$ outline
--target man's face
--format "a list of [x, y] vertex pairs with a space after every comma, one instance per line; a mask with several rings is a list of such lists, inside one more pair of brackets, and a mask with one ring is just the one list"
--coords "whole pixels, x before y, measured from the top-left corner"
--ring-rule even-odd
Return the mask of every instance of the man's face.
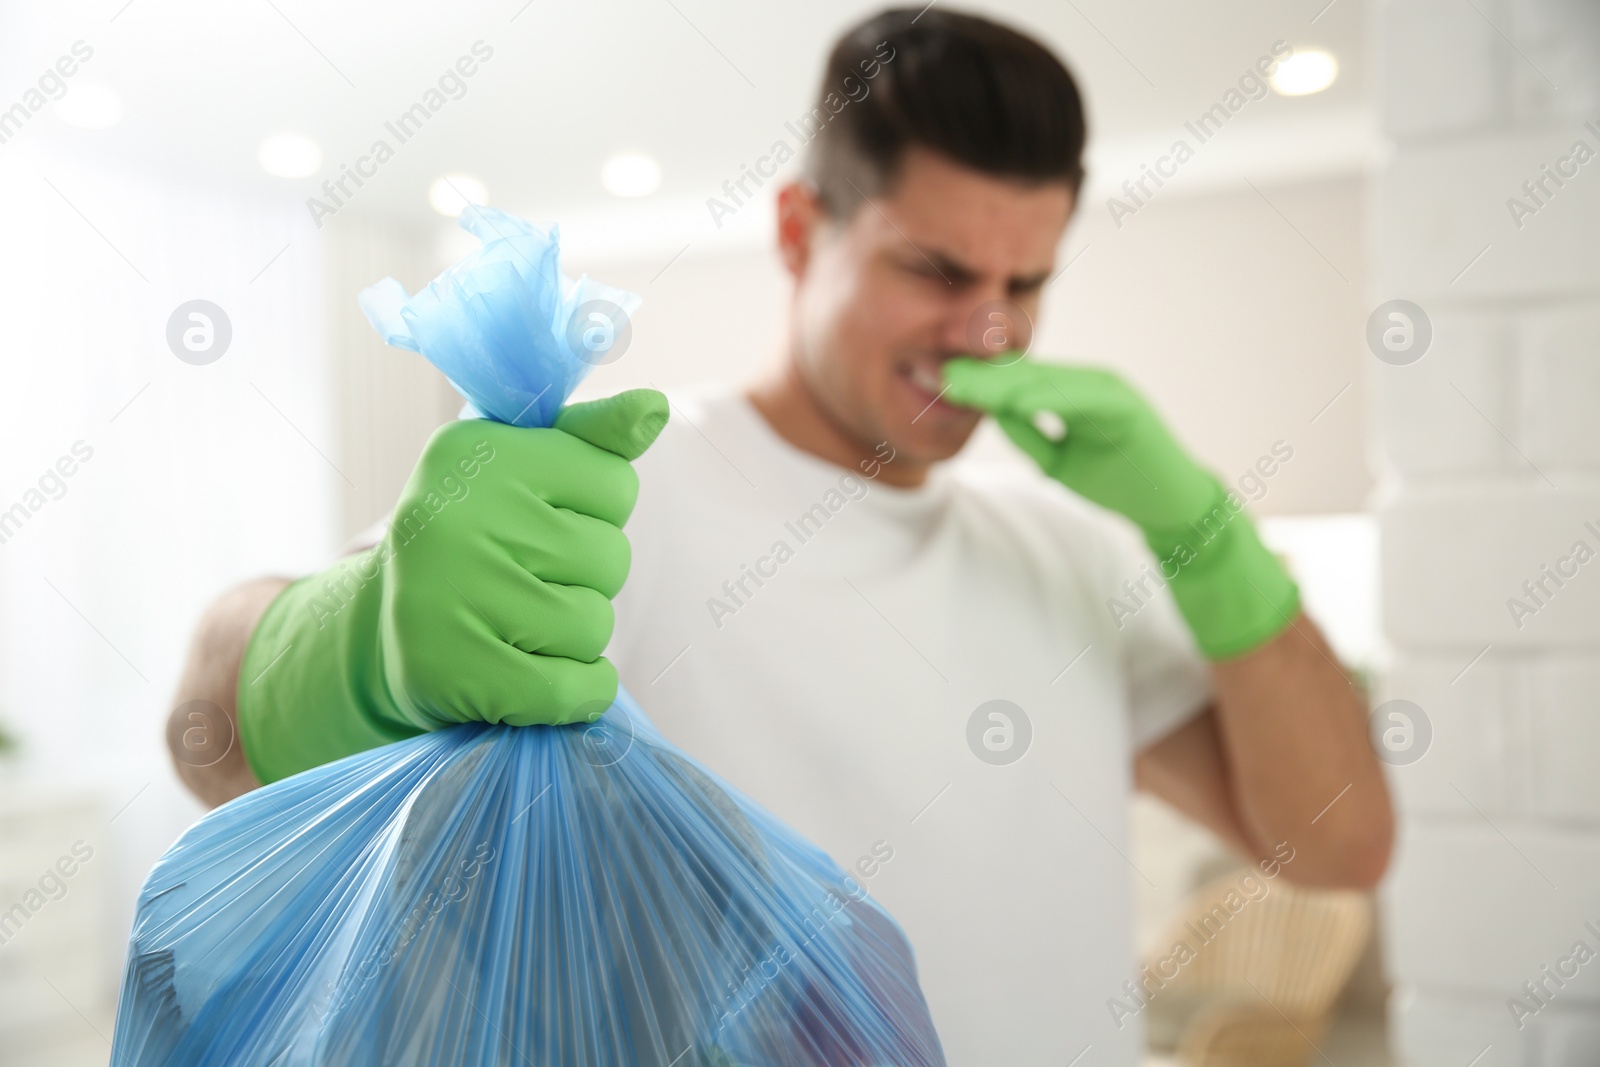
[[1000, 347], [1027, 347], [1043, 284], [1053, 275], [1056, 249], [1071, 214], [1075, 197], [1066, 182], [1031, 186], [983, 175], [926, 150], [911, 150], [893, 191], [860, 204], [846, 222], [829, 221], [805, 186], [791, 187], [780, 200], [780, 243], [797, 281], [793, 305], [794, 357], [805, 385], [833, 423], [868, 449], [886, 439], [900, 456], [921, 464], [949, 458], [965, 444], [982, 416], [939, 400], [942, 362], [959, 355], [994, 355]]

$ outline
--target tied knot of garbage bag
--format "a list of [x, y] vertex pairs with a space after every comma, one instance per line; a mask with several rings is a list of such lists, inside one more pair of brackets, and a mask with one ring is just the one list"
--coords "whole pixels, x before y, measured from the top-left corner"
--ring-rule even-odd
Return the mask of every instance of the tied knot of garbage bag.
[[479, 239], [482, 245], [411, 296], [398, 281], [389, 277], [362, 291], [358, 300], [369, 321], [388, 344], [422, 354], [440, 369], [469, 403], [468, 413], [523, 427], [550, 427], [563, 403], [591, 368], [620, 359], [631, 339], [631, 319], [643, 301], [639, 295], [582, 276], [573, 281], [560, 269], [559, 226], [540, 226], [492, 208], [472, 204], [461, 214], [460, 225]]

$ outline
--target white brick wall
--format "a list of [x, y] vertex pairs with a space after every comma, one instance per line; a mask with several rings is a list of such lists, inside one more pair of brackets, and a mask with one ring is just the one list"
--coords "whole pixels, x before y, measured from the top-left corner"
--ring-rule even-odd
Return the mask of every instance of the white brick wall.
[[[1493, 998], [1501, 1018], [1515, 1031], [1505, 999], [1521, 993], [1524, 981], [1537, 981], [1544, 966], [1555, 967], [1581, 938], [1595, 948], [1598, 937], [1584, 925], [1600, 923], [1600, 843], [1590, 831], [1553, 826], [1539, 819], [1471, 812], [1470, 817], [1421, 819], [1406, 828], [1406, 843], [1385, 898], [1407, 920], [1390, 930], [1388, 960], [1410, 982], [1434, 991], [1482, 994]], [[1600, 959], [1599, 955], [1554, 993], [1552, 1004], [1573, 1007], [1600, 1002]]]
[[[1559, 188], [1550, 183], [1542, 205], [1529, 198], [1522, 185], [1543, 177], [1543, 166], [1556, 166], [1578, 139], [1600, 149], [1600, 138], [1577, 119], [1563, 119], [1434, 142], [1399, 142], [1400, 148], [1383, 177], [1377, 200], [1378, 285], [1425, 306], [1493, 307], [1508, 299], [1538, 301], [1592, 294], [1600, 284], [1600, 256], [1594, 252], [1600, 236], [1600, 158], [1590, 160]], [[1506, 202], [1516, 196], [1534, 212], [1514, 218]], [[1591, 119], [1600, 128], [1600, 108]]]
[[[1559, 1067], [1600, 1064], [1600, 335], [1600, 4], [1585, 0], [1390, 0], [1378, 6], [1382, 115], [1395, 150], [1380, 180], [1371, 217], [1375, 254], [1371, 306], [1399, 298], [1421, 305], [1434, 327], [1433, 343], [1420, 361], [1400, 367], [1373, 360], [1379, 441], [1387, 479], [1382, 491], [1384, 626], [1396, 654], [1380, 695], [1421, 706], [1433, 735], [1422, 759], [1390, 769], [1403, 819], [1395, 866], [1383, 893], [1397, 1050], [1417, 1067]], [[1536, 610], [1517, 622], [1506, 601], [1514, 596]], [[1580, 166], [1570, 154], [1581, 139], [1596, 155]], [[1580, 540], [1595, 557], [1580, 565], [1572, 551]], [[1509, 198], [1538, 209], [1514, 219]], [[1557, 186], [1544, 167], [1571, 170]], [[1568, 574], [1548, 577], [1566, 556]], [[1532, 198], [1522, 183], [1544, 182]], [[1543, 983], [1536, 1000], [1523, 987]], [[1542, 584], [1532, 599], [1522, 583]]]
[[[1491, 24], [1454, 0], [1413, 0], [1379, 5], [1378, 38], [1384, 73], [1403, 65], [1410, 70], [1402, 91], [1395, 91], [1395, 78], [1389, 78], [1380, 102], [1385, 129], [1395, 136], [1432, 137], [1463, 129], [1478, 129], [1502, 120], [1510, 113], [1505, 51]], [[1504, 23], [1506, 5], [1503, 0], [1475, 0], [1488, 19]]]
[[1401, 367], [1377, 363], [1379, 411], [1387, 459], [1409, 478], [1494, 472], [1511, 476], [1528, 468], [1493, 426], [1504, 425], [1514, 410], [1512, 393], [1505, 387], [1514, 355], [1515, 333], [1513, 320], [1504, 315], [1446, 312], [1430, 316], [1434, 335], [1429, 351], [1419, 362]]
[[1537, 119], [1557, 115], [1593, 119], [1600, 110], [1600, 7], [1591, 0], [1509, 0], [1509, 21], [1498, 23], [1528, 57], [1528, 61], [1511, 55], [1510, 72], [1514, 111], [1519, 119]]
[[[1548, 819], [1592, 824], [1600, 807], [1600, 663], [1592, 656], [1561, 654], [1542, 658], [1529, 673], [1529, 732], [1532, 741], [1527, 768], [1529, 783], [1528, 813]], [[1600, 901], [1594, 901], [1594, 911], [1600, 916]]]
[[1538, 1023], [1519, 1032], [1510, 1026], [1503, 1005], [1488, 998], [1467, 994], [1419, 994], [1397, 997], [1400, 1010], [1396, 1024], [1397, 1044], [1407, 1050], [1428, 1050], [1425, 1056], [1409, 1058], [1410, 1063], [1448, 1063], [1460, 1067], [1511, 1067], [1541, 1063], [1590, 1065], [1600, 1063], [1600, 1023], [1589, 1008], [1552, 1006], [1540, 1014]]
[[1380, 688], [1380, 699], [1402, 698], [1416, 703], [1430, 718], [1433, 735], [1427, 754], [1417, 764], [1396, 768], [1390, 779], [1399, 805], [1408, 816], [1460, 817], [1472, 813], [1463, 793], [1493, 818], [1510, 810], [1514, 793], [1504, 710], [1513, 706], [1520, 677], [1514, 664], [1491, 652], [1463, 673], [1471, 654], [1448, 657], [1436, 653], [1406, 655], [1389, 671]]
[[1528, 430], [1523, 447], [1530, 460], [1561, 486], [1580, 479], [1583, 474], [1600, 470], [1600, 435], [1597, 431], [1596, 395], [1600, 395], [1600, 304], [1582, 303], [1534, 313], [1526, 317], [1521, 334], [1523, 354], [1519, 417]]
[[[1456, 647], [1462, 667], [1483, 647], [1533, 649], [1564, 642], [1600, 643], [1600, 536], [1587, 529], [1586, 522], [1600, 531], [1600, 486], [1579, 492], [1559, 492], [1530, 474], [1531, 485], [1516, 485], [1489, 474], [1444, 485], [1410, 484], [1381, 510], [1383, 536], [1384, 628], [1392, 641], [1421, 648]], [[1583, 540], [1597, 557], [1582, 565], [1572, 556], [1575, 544]], [[1575, 571], [1572, 577], [1548, 576], [1546, 567]], [[1507, 602], [1516, 598], [1532, 613], [1514, 612]], [[1523, 585], [1543, 581], [1531, 597]]]

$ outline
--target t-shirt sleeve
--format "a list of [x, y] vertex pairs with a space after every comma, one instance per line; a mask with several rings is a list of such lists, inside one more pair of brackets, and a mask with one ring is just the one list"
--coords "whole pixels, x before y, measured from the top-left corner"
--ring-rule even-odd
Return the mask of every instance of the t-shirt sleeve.
[[[1204, 709], [1213, 698], [1209, 667], [1177, 608], [1169, 589], [1162, 585], [1154, 556], [1134, 533], [1117, 528], [1109, 531], [1110, 549], [1104, 557], [1109, 571], [1100, 577], [1108, 609], [1114, 608], [1124, 672], [1127, 680], [1130, 739], [1135, 752], [1149, 746]], [[1123, 585], [1130, 580], [1135, 586], [1131, 592]]]
[[1054, 542], [1056, 556], [1074, 561], [1073, 595], [1093, 598], [1087, 610], [1097, 617], [1114, 643], [1125, 685], [1129, 741], [1135, 752], [1154, 743], [1208, 706], [1213, 698], [1210, 669], [1161, 578], [1154, 556], [1132, 523], [1069, 492], [1036, 472], [1011, 465], [986, 467], [975, 482], [1010, 497], [1015, 506], [1032, 511], [1045, 536]]

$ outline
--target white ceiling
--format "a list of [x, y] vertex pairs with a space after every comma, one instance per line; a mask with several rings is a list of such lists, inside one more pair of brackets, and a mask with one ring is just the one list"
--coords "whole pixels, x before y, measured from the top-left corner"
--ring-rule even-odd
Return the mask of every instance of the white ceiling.
[[[676, 231], [716, 238], [704, 201], [785, 133], [784, 123], [807, 110], [832, 36], [877, 6], [852, 0], [815, 0], [804, 5], [736, 3], [731, 0], [510, 0], [454, 4], [400, 0], [321, 3], [304, 0], [120, 0], [40, 6], [0, 0], [0, 96], [5, 107], [78, 38], [96, 52], [77, 77], [110, 84], [126, 102], [126, 118], [112, 131], [78, 131], [42, 115], [23, 134], [102, 166], [174, 171], [198, 179], [244, 183], [302, 200], [380, 137], [395, 143], [385, 128], [480, 38], [495, 50], [459, 100], [449, 101], [350, 202], [349, 211], [426, 218], [426, 187], [443, 172], [469, 172], [486, 182], [492, 202], [540, 218], [676, 218]], [[1364, 0], [1228, 0], [1200, 5], [1189, 0], [1008, 0], [968, 5], [1037, 33], [1069, 60], [1089, 100], [1095, 178], [1113, 186], [1182, 132], [1182, 124], [1216, 101], [1275, 40], [1332, 50], [1341, 62], [1341, 78], [1329, 92], [1297, 100], [1274, 97], [1248, 105], [1213, 152], [1236, 170], [1338, 170], [1362, 147], [1369, 92]], [[261, 138], [287, 129], [310, 134], [324, 149], [323, 172], [303, 180], [269, 179], [255, 163]], [[648, 152], [663, 164], [663, 187], [643, 202], [624, 205], [599, 187], [602, 160], [623, 149]]]

